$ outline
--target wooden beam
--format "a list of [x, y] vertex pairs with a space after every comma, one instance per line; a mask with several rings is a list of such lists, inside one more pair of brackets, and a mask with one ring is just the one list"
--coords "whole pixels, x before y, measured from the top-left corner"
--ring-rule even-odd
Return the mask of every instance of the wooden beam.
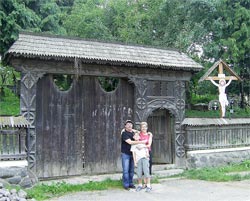
[[234, 76], [227, 76], [224, 78], [220, 78], [216, 76], [210, 76], [205, 79], [206, 80], [211, 80], [209, 79], [215, 80], [219, 80], [223, 79], [228, 80], [232, 79], [233, 80], [238, 80], [238, 78]]
[[220, 62], [219, 65], [218, 74], [223, 74], [223, 63]]
[[[242, 79], [227, 65], [224, 61], [220, 59], [219, 61], [218, 61], [209, 69], [208, 70], [199, 80], [198, 82], [201, 82], [205, 80], [210, 80], [212, 78], [214, 80], [218, 80], [222, 79], [229, 80], [232, 78], [232, 80], [237, 80], [242, 81]], [[218, 66], [218, 75], [223, 74], [225, 73], [222, 71], [226, 71], [232, 76], [225, 76], [225, 78], [217, 76], [210, 76], [210, 75]]]

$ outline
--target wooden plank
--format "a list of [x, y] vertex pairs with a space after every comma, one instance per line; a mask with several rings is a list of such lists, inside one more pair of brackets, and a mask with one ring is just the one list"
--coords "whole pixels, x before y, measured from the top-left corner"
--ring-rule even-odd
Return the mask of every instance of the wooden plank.
[[[210, 80], [210, 78], [214, 80], [221, 80], [221, 78], [220, 78], [216, 76], [209, 76], [204, 80]], [[224, 78], [223, 79], [227, 80], [231, 80], [229, 79], [234, 80], [238, 80], [238, 78], [234, 76], [229, 76], [231, 77], [227, 76]]]
[[[113, 77], [126, 78], [130, 75], [139, 75], [147, 79], [152, 80], [175, 81], [176, 76], [179, 79], [187, 81], [191, 79], [192, 73], [188, 71], [188, 72], [184, 71], [180, 71], [176, 74], [176, 70], [170, 69], [162, 69], [146, 68], [136, 67], [132, 68], [116, 65], [104, 65], [90, 64], [84, 63], [80, 71], [80, 75], [87, 76], [104, 76]], [[23, 66], [28, 66], [27, 70], [31, 70], [31, 68], [33, 72], [44, 72], [52, 74], [65, 74], [74, 75], [77, 73], [73, 67], [75, 62], [65, 61], [58, 61], [31, 59], [27, 60], [21, 59], [16, 59], [16, 58], [11, 61], [12, 63], [18, 71], [26, 72]]]

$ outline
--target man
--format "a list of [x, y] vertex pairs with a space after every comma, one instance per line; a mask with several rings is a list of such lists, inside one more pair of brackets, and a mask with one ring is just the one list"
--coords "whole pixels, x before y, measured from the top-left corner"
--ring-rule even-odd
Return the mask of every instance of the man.
[[131, 145], [136, 144], [144, 144], [147, 142], [143, 141], [134, 141], [133, 135], [134, 137], [133, 127], [133, 123], [131, 120], [127, 120], [125, 123], [125, 128], [122, 132], [121, 137], [121, 154], [123, 173], [123, 178], [122, 176], [123, 181], [123, 185], [124, 189], [129, 190], [131, 189], [129, 188], [135, 188], [135, 185], [133, 184], [134, 168], [133, 156], [131, 151]]

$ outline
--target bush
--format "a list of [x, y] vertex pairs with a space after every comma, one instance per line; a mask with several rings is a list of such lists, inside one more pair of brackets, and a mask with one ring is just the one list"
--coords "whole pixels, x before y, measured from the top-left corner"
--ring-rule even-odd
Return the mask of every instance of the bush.
[[211, 100], [215, 100], [219, 98], [218, 97], [217, 95], [213, 95], [209, 94], [203, 95], [192, 94], [191, 99], [191, 104], [195, 105], [196, 104], [200, 103], [204, 103], [208, 104]]
[[14, 94], [10, 89], [6, 88], [4, 88], [4, 92], [5, 96], [0, 98], [0, 115], [10, 115], [15, 116], [20, 114], [20, 101], [19, 97]]

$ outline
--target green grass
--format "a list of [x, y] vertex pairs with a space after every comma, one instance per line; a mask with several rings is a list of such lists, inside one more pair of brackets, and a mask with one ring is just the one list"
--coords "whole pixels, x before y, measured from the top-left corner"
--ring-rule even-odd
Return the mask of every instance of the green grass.
[[[28, 194], [28, 198], [33, 198], [37, 200], [37, 201], [41, 201], [49, 199], [55, 197], [61, 196], [68, 193], [83, 191], [108, 190], [106, 189], [122, 189], [122, 180], [116, 180], [106, 179], [106, 180], [98, 182], [89, 181], [88, 183], [80, 184], [69, 184], [65, 182], [60, 182], [48, 184], [40, 184], [36, 185], [30, 189], [26, 190]], [[239, 164], [231, 164], [223, 167], [211, 168], [206, 168], [187, 170], [180, 174], [174, 177], [181, 177], [189, 179], [197, 179], [201, 180], [221, 182], [232, 181], [236, 181], [250, 179], [250, 175], [242, 176], [238, 173], [245, 171], [250, 171], [250, 160], [247, 160]], [[160, 183], [160, 178], [154, 177], [151, 183]], [[232, 172], [234, 174], [228, 174]]]
[[[220, 118], [220, 111], [218, 110], [208, 110], [204, 111], [196, 110], [190, 110], [186, 109], [185, 112], [185, 117], [192, 118], [198, 117], [205, 118]], [[243, 109], [239, 108], [234, 108], [234, 111], [231, 115], [230, 110], [228, 106], [226, 113], [226, 118], [250, 118], [250, 108]]]
[[33, 198], [39, 201], [45, 200], [50, 198], [60, 196], [69, 193], [83, 191], [84, 191], [105, 190], [111, 188], [122, 188], [122, 184], [120, 180], [115, 180], [107, 179], [107, 180], [99, 182], [95, 182], [91, 181], [87, 183], [83, 184], [69, 184], [65, 182], [60, 182], [49, 184], [39, 184], [30, 189], [26, 190], [28, 194], [28, 198]]
[[[231, 164], [227, 166], [222, 167], [210, 168], [206, 168], [187, 170], [182, 173], [183, 174], [177, 175], [189, 179], [194, 179], [210, 181], [222, 182], [231, 181], [238, 181], [243, 180], [250, 179], [250, 160], [247, 160], [239, 164]], [[245, 175], [241, 175], [240, 173], [245, 171], [249, 171], [249, 174]]]
[[[28, 194], [28, 198], [33, 198], [39, 201], [41, 201], [49, 199], [55, 197], [61, 196], [68, 193], [83, 191], [108, 190], [106, 189], [122, 189], [122, 181], [120, 180], [116, 180], [106, 179], [106, 180], [98, 182], [89, 181], [88, 183], [80, 184], [69, 184], [65, 182], [58, 182], [50, 184], [40, 184], [36, 185], [30, 189], [26, 190], [27, 194]], [[158, 178], [155, 178], [150, 182], [155, 183], [159, 183], [159, 182]]]

